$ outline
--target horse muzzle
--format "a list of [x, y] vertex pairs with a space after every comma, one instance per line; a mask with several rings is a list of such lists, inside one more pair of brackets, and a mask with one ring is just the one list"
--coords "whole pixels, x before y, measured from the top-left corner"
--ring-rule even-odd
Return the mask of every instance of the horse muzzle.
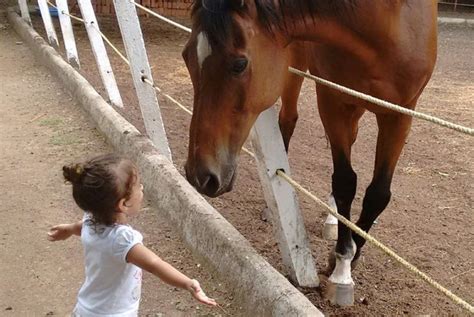
[[217, 197], [232, 190], [235, 179], [235, 171], [236, 169], [234, 164], [227, 165], [222, 168], [214, 168], [203, 165], [194, 166], [188, 161], [185, 166], [186, 177], [189, 183], [195, 187], [198, 192], [212, 198]]

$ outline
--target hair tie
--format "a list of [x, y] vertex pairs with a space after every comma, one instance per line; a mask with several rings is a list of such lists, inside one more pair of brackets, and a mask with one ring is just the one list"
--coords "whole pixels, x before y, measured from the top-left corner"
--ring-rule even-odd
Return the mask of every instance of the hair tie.
[[78, 165], [77, 164], [75, 171], [77, 175], [82, 175], [84, 171], [84, 168], [82, 166]]

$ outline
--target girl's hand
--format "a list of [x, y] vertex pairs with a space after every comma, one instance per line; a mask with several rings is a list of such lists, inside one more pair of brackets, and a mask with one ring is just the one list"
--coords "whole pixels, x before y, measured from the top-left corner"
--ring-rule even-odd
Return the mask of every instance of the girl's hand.
[[207, 305], [211, 306], [215, 306], [217, 305], [215, 300], [207, 297], [203, 290], [202, 290], [198, 281], [194, 279], [190, 281], [192, 282], [191, 283], [188, 288], [194, 298], [200, 302]]
[[74, 224], [62, 224], [52, 227], [48, 233], [48, 240], [51, 241], [56, 241], [65, 240], [69, 238], [74, 232]]
[[215, 300], [207, 297], [201, 288], [199, 282], [195, 280], [192, 280], [169, 264], [161, 259], [152, 251], [139, 242], [128, 251], [126, 257], [126, 261], [135, 265], [153, 274], [158, 277], [167, 284], [184, 289], [188, 290], [195, 299], [204, 304], [211, 306], [217, 306]]

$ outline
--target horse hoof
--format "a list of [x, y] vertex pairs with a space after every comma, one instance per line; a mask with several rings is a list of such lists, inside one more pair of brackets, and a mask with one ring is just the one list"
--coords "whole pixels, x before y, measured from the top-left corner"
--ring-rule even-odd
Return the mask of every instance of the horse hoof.
[[323, 227], [323, 238], [326, 240], [333, 240], [333, 241], [337, 240], [338, 236], [338, 226], [337, 224], [333, 224], [325, 223]]
[[350, 284], [338, 284], [328, 281], [326, 293], [326, 297], [333, 305], [342, 306], [352, 306], [354, 303], [354, 285]]

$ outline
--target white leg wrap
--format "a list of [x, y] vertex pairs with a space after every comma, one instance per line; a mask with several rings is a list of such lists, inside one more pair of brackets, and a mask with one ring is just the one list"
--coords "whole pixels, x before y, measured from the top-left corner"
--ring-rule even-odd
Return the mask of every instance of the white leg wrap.
[[[338, 232], [338, 219], [331, 214], [328, 214], [328, 215], [324, 223], [323, 230], [322, 234], [324, 239], [329, 240], [337, 240]], [[336, 211], [337, 213], [337, 208], [334, 197], [332, 195], [329, 197], [329, 201], [328, 203], [332, 210]]]
[[[325, 224], [337, 225], [338, 223], [338, 219], [331, 214], [328, 214], [327, 218], [326, 219]], [[335, 200], [332, 194], [331, 194], [329, 198], [328, 204], [331, 208], [333, 210], [337, 212], [338, 211], [337, 208]]]
[[351, 263], [356, 251], [356, 245], [352, 239], [353, 250], [352, 254], [348, 254], [343, 257], [339, 254], [336, 253], [336, 263], [335, 268], [333, 272], [329, 278], [329, 281], [335, 284], [346, 284], [354, 285], [354, 283], [351, 274]]
[[324, 224], [333, 225], [337, 225], [338, 223], [338, 219], [331, 214], [328, 214], [328, 215], [324, 223]]

